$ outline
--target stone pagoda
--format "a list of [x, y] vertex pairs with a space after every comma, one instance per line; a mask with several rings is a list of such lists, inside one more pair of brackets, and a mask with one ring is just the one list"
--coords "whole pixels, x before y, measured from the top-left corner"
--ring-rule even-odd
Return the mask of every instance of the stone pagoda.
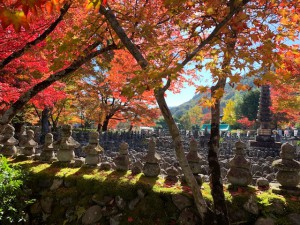
[[276, 152], [280, 152], [279, 151], [281, 144], [282, 143], [276, 142], [272, 136], [272, 132], [271, 125], [272, 117], [270, 108], [271, 104], [270, 93], [270, 89], [269, 85], [262, 85], [261, 90], [259, 102], [258, 114], [257, 115], [257, 120], [260, 124], [256, 137], [254, 141], [250, 141], [250, 147], [265, 148], [271, 148], [276, 149]]

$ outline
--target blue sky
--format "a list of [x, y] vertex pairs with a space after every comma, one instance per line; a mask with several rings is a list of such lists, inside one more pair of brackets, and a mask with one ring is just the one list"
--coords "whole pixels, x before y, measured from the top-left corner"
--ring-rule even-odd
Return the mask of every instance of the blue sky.
[[190, 100], [195, 94], [195, 92], [196, 88], [192, 86], [188, 86], [188, 84], [186, 84], [183, 89], [182, 89], [180, 93], [174, 94], [172, 92], [168, 91], [165, 93], [167, 94], [166, 101], [169, 107], [177, 106], [181, 104]]

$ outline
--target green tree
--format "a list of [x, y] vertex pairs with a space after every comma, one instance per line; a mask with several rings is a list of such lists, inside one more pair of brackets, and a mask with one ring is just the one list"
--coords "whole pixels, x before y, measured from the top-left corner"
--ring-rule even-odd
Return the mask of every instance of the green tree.
[[224, 114], [223, 117], [222, 121], [230, 125], [234, 125], [235, 124], [237, 119], [235, 109], [235, 102], [233, 100], [229, 100], [226, 105], [224, 109], [223, 114]]
[[192, 126], [189, 114], [187, 111], [185, 114], [184, 113], [182, 117], [181, 115], [180, 122], [186, 130], [190, 130], [192, 127]]
[[259, 102], [260, 91], [258, 89], [256, 90], [247, 92], [242, 96], [242, 100], [236, 103], [236, 113], [238, 117], [246, 117], [251, 121], [255, 120], [256, 119]]

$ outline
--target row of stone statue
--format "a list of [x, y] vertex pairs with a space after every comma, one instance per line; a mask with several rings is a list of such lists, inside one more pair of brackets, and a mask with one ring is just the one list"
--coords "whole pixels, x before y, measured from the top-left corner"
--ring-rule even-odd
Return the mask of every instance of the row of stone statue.
[[[52, 162], [57, 160], [63, 162], [71, 162], [75, 157], [74, 149], [81, 145], [71, 137], [72, 132], [70, 124], [62, 126], [62, 133], [61, 138], [57, 141], [53, 143], [53, 135], [49, 132], [45, 138], [45, 143], [39, 158], [41, 161]], [[278, 170], [276, 177], [277, 181], [285, 188], [296, 188], [300, 181], [300, 163], [295, 160], [296, 150], [294, 146], [286, 143], [281, 146], [280, 159], [274, 161], [272, 165]], [[246, 144], [238, 140], [235, 145], [235, 154], [229, 163], [229, 169], [227, 174], [227, 178], [230, 183], [236, 186], [247, 186], [252, 182], [251, 165], [250, 161], [245, 158], [245, 154]], [[147, 154], [144, 158], [144, 165], [139, 161], [135, 162], [131, 167], [132, 172], [136, 174], [142, 172], [145, 176], [156, 177], [160, 174], [160, 163], [161, 157], [156, 151], [156, 143], [154, 138], [149, 141]], [[86, 155], [85, 164], [93, 166], [97, 166], [100, 161], [100, 154], [104, 150], [99, 144], [99, 132], [91, 132], [88, 145], [83, 147], [83, 151]], [[16, 146], [19, 142], [14, 137], [14, 127], [7, 125], [0, 140], [0, 154], [7, 156], [14, 156], [18, 153]], [[193, 174], [198, 182], [202, 183], [200, 173], [201, 173], [202, 159], [198, 152], [198, 144], [196, 140], [192, 138], [190, 144], [190, 150], [186, 157]], [[120, 146], [118, 155], [114, 159], [115, 168], [119, 171], [126, 171], [130, 169], [130, 158], [128, 154], [128, 144], [124, 141]], [[33, 139], [35, 133], [31, 130], [27, 130], [27, 139], [20, 142], [20, 148], [21, 152], [17, 155], [22, 155], [28, 158], [35, 156], [37, 144]], [[166, 170], [167, 175], [166, 180], [177, 181], [179, 173], [176, 167], [172, 166]], [[105, 162], [100, 165], [105, 169], [110, 169], [111, 165]]]

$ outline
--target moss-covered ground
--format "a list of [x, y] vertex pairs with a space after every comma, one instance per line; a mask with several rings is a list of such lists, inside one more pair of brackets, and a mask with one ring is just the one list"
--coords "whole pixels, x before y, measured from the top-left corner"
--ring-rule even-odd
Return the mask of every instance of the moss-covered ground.
[[[80, 168], [69, 168], [68, 164], [58, 163], [48, 164], [30, 160], [24, 161], [17, 161], [11, 160], [10, 163], [20, 166], [29, 173], [32, 184], [37, 185], [40, 180], [47, 179], [62, 178], [73, 186], [60, 188], [58, 192], [47, 190], [42, 196], [55, 196], [56, 199], [67, 199], [68, 196], [76, 200], [75, 215], [79, 218], [91, 203], [91, 198], [96, 198], [103, 199], [104, 196], [121, 196], [124, 200], [129, 201], [137, 197], [137, 190], [142, 189], [146, 194], [145, 198], [141, 200], [138, 207], [133, 210], [126, 209], [123, 215], [121, 224], [176, 224], [175, 222], [179, 212], [176, 207], [172, 204], [171, 197], [172, 194], [183, 194], [191, 198], [192, 196], [190, 188], [182, 185], [178, 182], [174, 184], [166, 183], [162, 177], [154, 178], [145, 177], [143, 174], [132, 175], [130, 171], [126, 172], [108, 171], [102, 171], [96, 168], [84, 166]], [[259, 190], [255, 187], [250, 186], [246, 188], [237, 188], [225, 186], [224, 189], [225, 197], [229, 207], [234, 212], [241, 209], [250, 196], [253, 196], [258, 205], [261, 212], [259, 216], [264, 216], [274, 218], [277, 224], [288, 225], [289, 223], [286, 217], [289, 213], [300, 213], [300, 197], [274, 194], [271, 189], [267, 190]], [[49, 220], [50, 224], [56, 222], [57, 218], [62, 218], [65, 213], [66, 209], [72, 202], [64, 201], [62, 207], [54, 208], [53, 215]], [[210, 191], [209, 183], [204, 183], [201, 188], [202, 193], [207, 202], [212, 202], [212, 197]], [[252, 224], [257, 219], [258, 215], [249, 213], [249, 217], [246, 217], [249, 222], [248, 224]], [[283, 207], [284, 212], [277, 212], [274, 208], [274, 202]], [[69, 221], [64, 220], [64, 224], [74, 224], [74, 221]]]

